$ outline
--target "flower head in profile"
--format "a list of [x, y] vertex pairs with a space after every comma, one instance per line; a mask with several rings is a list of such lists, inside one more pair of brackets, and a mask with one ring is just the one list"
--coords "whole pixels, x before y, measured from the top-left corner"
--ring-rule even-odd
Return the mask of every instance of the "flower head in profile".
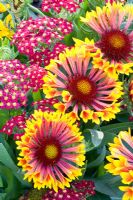
[[53, 112], [49, 113], [47, 112], [43, 112], [39, 110], [34, 113], [31, 120], [27, 120], [25, 134], [21, 137], [21, 141], [16, 142], [20, 151], [19, 158], [18, 157], [19, 162], [18, 165], [22, 167], [25, 172], [25, 180], [27, 177], [28, 181], [33, 181], [34, 187], [39, 189], [42, 188], [53, 188], [57, 192], [59, 188], [64, 189], [64, 187], [70, 187], [69, 181], [70, 182], [82, 175], [82, 168], [80, 168], [84, 165], [85, 155], [84, 157], [85, 151], [84, 138], [79, 130], [79, 129], [75, 123], [75, 120], [71, 118], [70, 114], [61, 114], [58, 112]]
[[[128, 62], [128, 66], [130, 69], [133, 65], [132, 61], [133, 53], [133, 33], [131, 29], [130, 28], [133, 18], [133, 5], [124, 5], [120, 3], [113, 2], [112, 4], [108, 3], [102, 8], [98, 7], [97, 6], [96, 11], [87, 12], [85, 18], [81, 17], [82, 22], [83, 22], [89, 26], [93, 29], [99, 34], [100, 38], [96, 43], [96, 45], [102, 52], [105, 58], [111, 61], [120, 64], [118, 63], [123, 63]], [[124, 68], [121, 67], [121, 72], [124, 73]]]
[[111, 173], [115, 175], [120, 175], [122, 178], [123, 183], [128, 183], [128, 184], [133, 181], [133, 152], [132, 154], [133, 146], [133, 137], [131, 136], [131, 132], [129, 128], [129, 131], [122, 131], [117, 135], [119, 136], [114, 138], [114, 143], [109, 143], [110, 147], [109, 149], [111, 153], [111, 155], [107, 156], [107, 160], [109, 161], [109, 164], [105, 165], [105, 169], [106, 169]]
[[59, 98], [61, 102], [54, 105], [60, 112], [71, 112], [72, 116], [77, 118], [81, 117], [86, 123], [90, 118], [94, 122], [98, 124], [100, 123], [99, 117], [100, 119], [109, 121], [111, 119], [115, 118], [115, 113], [120, 111], [119, 107], [119, 103], [117, 103], [117, 99], [121, 96], [122, 92], [121, 91], [121, 82], [117, 82], [114, 78], [110, 78], [107, 73], [102, 70], [93, 68], [93, 54], [90, 50], [86, 50], [86, 46], [82, 45], [81, 47], [74, 47], [68, 51], [68, 49], [63, 53], [59, 55], [59, 60], [52, 60], [50, 64], [45, 68], [48, 72], [46, 76], [44, 77], [44, 81], [43, 90], [46, 95], [46, 98], [53, 98], [51, 97]]

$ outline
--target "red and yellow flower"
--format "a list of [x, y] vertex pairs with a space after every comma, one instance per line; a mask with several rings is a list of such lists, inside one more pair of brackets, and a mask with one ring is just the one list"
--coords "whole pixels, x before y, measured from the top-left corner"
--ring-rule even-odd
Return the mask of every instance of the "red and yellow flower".
[[[76, 119], [82, 118], [84, 122], [86, 122], [91, 119], [95, 123], [100, 124], [100, 119], [108, 121], [116, 117], [114, 115], [120, 111], [119, 106], [120, 104], [116, 101], [122, 94], [122, 83], [116, 80], [118, 78], [110, 78], [107, 73], [100, 69], [95, 69], [93, 63], [95, 59], [95, 54], [99, 52], [93, 52], [92, 45], [87, 49], [85, 45], [77, 46], [65, 51], [65, 52], [60, 54], [59, 60], [52, 60], [50, 64], [45, 69], [48, 71], [46, 76], [44, 76], [44, 81], [43, 90], [46, 95], [46, 98], [50, 98], [52, 97], [61, 99], [59, 103], [55, 104], [55, 108], [56, 108], [61, 112], [71, 112], [72, 116], [78, 118]], [[109, 63], [104, 63], [105, 65]]]
[[[111, 155], [107, 156], [107, 159], [110, 163], [106, 165], [105, 164], [105, 169], [106, 169], [111, 173], [114, 175], [119, 175], [124, 178], [123, 179], [124, 183], [129, 183], [129, 175], [131, 180], [133, 168], [133, 164], [132, 159], [133, 161], [133, 155], [132, 151], [133, 147], [133, 138], [131, 135], [130, 129], [127, 133], [127, 131], [121, 131], [118, 136], [114, 138], [114, 143], [109, 143], [110, 147], [109, 149], [111, 153]], [[126, 180], [125, 175], [129, 174], [128, 175], [128, 177]]]
[[81, 134], [79, 129], [75, 123], [75, 120], [70, 117], [70, 114], [61, 114], [58, 112], [53, 112], [49, 113], [47, 112], [43, 112], [39, 110], [34, 113], [31, 119], [27, 120], [25, 131], [25, 134], [21, 137], [21, 141], [16, 142], [20, 151], [19, 158], [18, 157], [19, 162], [18, 165], [23, 167], [22, 168], [25, 173], [24, 179], [27, 178], [30, 183], [33, 179], [34, 187], [39, 189], [42, 188], [53, 188], [57, 192], [59, 188], [64, 189], [64, 187], [70, 187], [69, 183], [77, 178], [82, 175], [82, 168], [80, 168], [84, 165], [85, 155], [84, 157], [85, 151], [84, 138]]
[[129, 94], [131, 102], [133, 103], [133, 78], [130, 82], [129, 87]]
[[[133, 56], [133, 34], [131, 30], [129, 28], [132, 22], [133, 18], [133, 5], [124, 5], [120, 3], [113, 2], [112, 4], [108, 3], [102, 8], [98, 7], [97, 6], [96, 11], [87, 12], [85, 18], [81, 16], [81, 21], [88, 25], [89, 26], [93, 29], [99, 34], [100, 38], [96, 43], [96, 47], [98, 47], [101, 51], [103, 53], [104, 57], [113, 63], [117, 63], [117, 65], [116, 69], [118, 73], [123, 73], [128, 74], [133, 72], [132, 68], [133, 66], [132, 58]], [[113, 69], [110, 65], [111, 68], [108, 69]], [[121, 64], [124, 63], [124, 65]]]

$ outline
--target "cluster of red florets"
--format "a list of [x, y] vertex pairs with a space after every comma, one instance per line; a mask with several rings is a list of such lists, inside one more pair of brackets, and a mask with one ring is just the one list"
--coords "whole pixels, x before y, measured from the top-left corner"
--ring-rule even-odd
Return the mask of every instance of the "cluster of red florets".
[[[24, 133], [24, 129], [26, 126], [26, 115], [24, 112], [23, 114], [12, 117], [11, 119], [7, 121], [5, 125], [4, 125], [0, 131], [1, 132], [6, 134], [9, 135], [13, 134], [15, 130], [15, 138], [19, 139], [18, 137], [22, 136]], [[17, 135], [17, 132], [21, 132], [19, 133]]]
[[[14, 135], [14, 139], [17, 140], [21, 139], [21, 137], [24, 133], [24, 128], [26, 128], [26, 120], [28, 119], [28, 115], [27, 117], [26, 112], [23, 113], [23, 114], [12, 117], [11, 119], [7, 121], [5, 125], [4, 125], [0, 131], [1, 132], [6, 134], [9, 135], [13, 134]], [[58, 100], [51, 98], [49, 99], [45, 99], [38, 101], [32, 103], [31, 107], [34, 107], [34, 110], [42, 110], [44, 113], [44, 111], [51, 112], [54, 110], [53, 107], [54, 104], [59, 102], [58, 101]], [[32, 118], [32, 115], [29, 117]]]
[[36, 20], [32, 19], [31, 18], [25, 21], [22, 21], [18, 27], [16, 32], [13, 37], [12, 44], [15, 44], [17, 47], [19, 52], [28, 56], [31, 62], [31, 63], [35, 62], [40, 65], [40, 64], [47, 65], [49, 62], [51, 58], [53, 58], [57, 57], [59, 53], [63, 51], [66, 47], [65, 45], [60, 42], [64, 37], [65, 35], [70, 33], [71, 31], [72, 33], [72, 23], [68, 22], [68, 21], [61, 18], [51, 18], [46, 16], [45, 17], [34, 19]]
[[61, 9], [64, 8], [71, 13], [76, 12], [79, 7], [80, 9], [80, 7], [79, 3], [80, 3], [83, 1], [81, 0], [79, 2], [78, 4], [75, 0], [66, 1], [68, 0], [43, 0], [42, 3], [42, 11], [45, 12], [49, 12], [52, 8], [55, 12], [60, 13]]
[[67, 188], [63, 190], [59, 189], [58, 193], [57, 193], [53, 190], [48, 190], [47, 194], [46, 192], [42, 200], [62, 200], [60, 199], [65, 200], [63, 199], [68, 200], [80, 200], [78, 199], [87, 200], [85, 199], [89, 196], [91, 196], [95, 195], [95, 193], [94, 188], [95, 190], [94, 182], [86, 180], [82, 180], [80, 181], [76, 181], [76, 182], [71, 184], [72, 187], [71, 188]]
[[44, 99], [39, 101], [33, 102], [32, 106], [34, 106], [34, 110], [42, 110], [44, 113], [44, 111], [51, 112], [53, 111], [53, 106], [54, 104], [60, 102], [56, 99], [52, 98], [48, 99]]
[[17, 109], [21, 107], [26, 105], [27, 99], [26, 95], [29, 89], [33, 89], [33, 91], [37, 91], [38, 89], [42, 87], [43, 81], [42, 79], [45, 74], [46, 74], [45, 70], [37, 65], [32, 65], [28, 67], [26, 65], [22, 64], [21, 64], [19, 60], [7, 60], [3, 61], [0, 61], [0, 72], [1, 70], [0, 77], [0, 108], [7, 109]]

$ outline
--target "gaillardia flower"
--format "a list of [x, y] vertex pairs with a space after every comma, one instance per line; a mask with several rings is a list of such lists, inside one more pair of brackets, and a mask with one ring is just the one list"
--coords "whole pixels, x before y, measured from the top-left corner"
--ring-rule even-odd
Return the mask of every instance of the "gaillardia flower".
[[[111, 173], [114, 175], [119, 175], [122, 177], [123, 181], [123, 182], [128, 184], [133, 181], [133, 154], [132, 152], [133, 146], [133, 138], [131, 135], [130, 129], [127, 133], [127, 131], [121, 131], [118, 136], [114, 138], [114, 143], [109, 143], [110, 147], [109, 149], [111, 153], [111, 155], [107, 156], [107, 159], [110, 163], [105, 166], [105, 170], [106, 169]], [[127, 181], [126, 178], [126, 177], [128, 177]], [[132, 180], [132, 181], [128, 181], [131, 180]]]
[[[130, 28], [133, 18], [133, 5], [124, 5], [120, 3], [113, 2], [113, 4], [108, 3], [102, 8], [98, 7], [97, 6], [96, 11], [87, 12], [85, 18], [81, 17], [82, 22], [83, 22], [89, 26], [93, 29], [99, 34], [100, 38], [98, 42], [96, 42], [96, 46], [99, 47], [103, 54], [105, 58], [109, 60], [110, 61], [118, 63], [128, 62], [128, 66], [130, 69], [133, 65], [132, 61], [133, 53], [133, 33], [131, 29]], [[120, 70], [123, 72], [124, 68]]]
[[47, 187], [51, 189], [52, 188], [57, 192], [59, 188], [64, 189], [64, 187], [70, 187], [69, 181], [70, 182], [82, 175], [81, 168], [84, 164], [85, 156], [84, 157], [85, 151], [84, 138], [81, 134], [79, 129], [75, 123], [75, 120], [70, 117], [70, 114], [61, 114], [58, 112], [51, 112], [51, 113], [39, 111], [35, 111], [35, 112], [30, 120], [27, 120], [25, 134], [21, 137], [21, 141], [16, 142], [18, 146], [17, 148], [21, 151], [18, 158], [19, 162], [18, 165], [22, 167], [25, 172], [24, 178], [34, 182], [34, 187], [39, 189]]
[[109, 77], [103, 70], [97, 69], [92, 68], [93, 64], [93, 53], [88, 49], [87, 51], [85, 44], [80, 47], [74, 47], [70, 50], [66, 49], [67, 50], [59, 55], [59, 60], [52, 60], [50, 64], [46, 68], [48, 71], [47, 75], [44, 77], [44, 81], [43, 90], [46, 95], [46, 98], [56, 97], [60, 99], [60, 103], [55, 104], [55, 108], [56, 108], [61, 112], [70, 112], [73, 117], [79, 118], [79, 115], [86, 123], [90, 118], [94, 122], [98, 124], [100, 123], [99, 116], [103, 120], [109, 121], [111, 119], [115, 118], [115, 113], [118, 113], [120, 111], [119, 107], [119, 103], [117, 103], [117, 99], [121, 96], [122, 92], [121, 91], [121, 82], [118, 82], [114, 79]]

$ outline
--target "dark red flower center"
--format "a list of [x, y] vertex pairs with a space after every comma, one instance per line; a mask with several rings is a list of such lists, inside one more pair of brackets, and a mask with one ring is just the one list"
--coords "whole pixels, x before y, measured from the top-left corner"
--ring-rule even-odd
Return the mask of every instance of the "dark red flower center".
[[111, 60], [119, 61], [123, 59], [126, 60], [130, 56], [131, 48], [131, 43], [129, 37], [125, 32], [118, 30], [112, 30], [108, 32], [107, 32], [102, 35], [101, 39], [97, 44], [97, 45], [101, 50], [104, 54], [105, 57]]
[[75, 75], [71, 78], [70, 78], [67, 84], [67, 89], [70, 93], [72, 95], [72, 99], [75, 103], [87, 105], [87, 104], [91, 104], [91, 103], [96, 96], [96, 87], [94, 83], [87, 77], [79, 75]]
[[32, 152], [34, 152], [33, 158], [37, 160], [37, 161], [45, 166], [52, 165], [53, 165], [58, 162], [59, 159], [61, 158], [62, 152], [61, 146], [57, 139], [53, 138], [44, 138], [44, 140], [39, 143], [41, 144], [35, 144], [35, 147], [34, 147]]

